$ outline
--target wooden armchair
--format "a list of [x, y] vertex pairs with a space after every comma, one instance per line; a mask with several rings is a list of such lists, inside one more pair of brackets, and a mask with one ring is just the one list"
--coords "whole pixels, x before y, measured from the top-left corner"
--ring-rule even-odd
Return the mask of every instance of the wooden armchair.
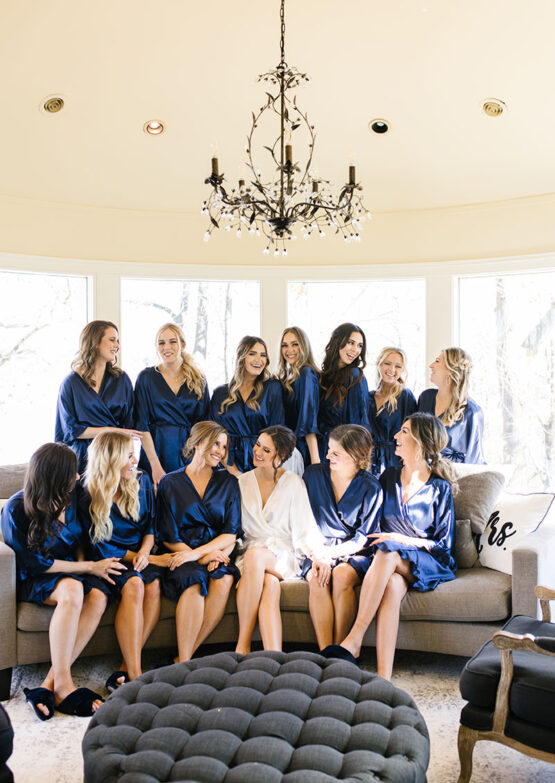
[[468, 702], [461, 712], [458, 745], [461, 770], [458, 783], [468, 783], [471, 777], [473, 748], [477, 741], [486, 740], [498, 742], [538, 759], [555, 764], [555, 624], [551, 622], [549, 601], [555, 599], [555, 590], [538, 585], [534, 591], [542, 610], [542, 621], [521, 615], [514, 616], [467, 663], [461, 676], [460, 684], [461, 694]]

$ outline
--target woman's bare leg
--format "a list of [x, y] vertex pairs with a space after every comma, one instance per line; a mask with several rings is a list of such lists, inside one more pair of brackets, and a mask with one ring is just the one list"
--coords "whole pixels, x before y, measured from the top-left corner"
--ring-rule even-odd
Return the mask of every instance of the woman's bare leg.
[[341, 644], [357, 658], [360, 653], [364, 634], [374, 618], [379, 606], [390, 578], [393, 573], [397, 572], [410, 579], [410, 568], [407, 562], [403, 560], [397, 552], [384, 552], [378, 549], [370, 567], [364, 578], [360, 594], [358, 611], [352, 628]]
[[216, 627], [223, 617], [231, 588], [233, 583], [233, 578], [231, 574], [226, 574], [218, 579], [211, 579], [208, 590], [208, 594], [205, 599], [204, 604], [204, 614], [202, 623], [194, 643], [192, 653], [194, 653]]
[[264, 577], [263, 589], [258, 612], [259, 627], [264, 650], [274, 650], [281, 651], [282, 647], [282, 626], [280, 610], [280, 601], [281, 587], [279, 579], [273, 574], [266, 573]]
[[377, 674], [390, 681], [392, 673], [399, 623], [400, 605], [407, 592], [409, 585], [406, 579], [400, 573], [393, 573], [389, 580], [376, 616], [376, 636]]
[[237, 588], [237, 594], [236, 598], [239, 623], [239, 636], [235, 652], [246, 654], [250, 652], [252, 637], [256, 623], [264, 584], [265, 571], [275, 570], [276, 564], [276, 556], [266, 548], [254, 547], [246, 551], [243, 563], [243, 572]]
[[360, 578], [355, 569], [347, 563], [340, 563], [332, 570], [332, 598], [335, 623], [333, 642], [338, 643], [345, 637], [352, 625], [355, 619], [357, 608], [355, 589], [360, 583]]
[[194, 648], [194, 644], [203, 622], [205, 609], [205, 598], [201, 593], [201, 588], [199, 584], [193, 584], [185, 589], [179, 598], [176, 609], [176, 627], [178, 646], [178, 661], [187, 661], [191, 658]]
[[319, 648], [322, 649], [332, 644], [333, 640], [334, 614], [334, 610], [329, 585], [321, 586], [314, 574], [313, 568], [305, 575], [309, 586], [309, 609]]
[[145, 644], [158, 622], [160, 616], [161, 598], [161, 590], [160, 579], [154, 579], [150, 584], [145, 584], [143, 604], [143, 628], [142, 647]]
[[143, 636], [143, 605], [145, 588], [144, 583], [139, 576], [133, 576], [126, 581], [122, 589], [120, 602], [115, 619], [115, 629], [123, 659], [125, 668], [131, 681], [142, 674], [141, 663], [141, 655]]

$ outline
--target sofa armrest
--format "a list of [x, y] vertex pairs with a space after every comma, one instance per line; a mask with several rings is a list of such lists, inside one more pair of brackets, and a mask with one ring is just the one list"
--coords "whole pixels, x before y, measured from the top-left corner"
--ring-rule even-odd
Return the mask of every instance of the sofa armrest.
[[537, 530], [525, 537], [513, 550], [512, 597], [512, 613], [528, 615], [537, 618], [541, 618], [538, 600], [533, 592], [538, 583], [555, 589], [555, 573], [553, 567], [555, 560], [555, 525], [550, 518]]
[[14, 551], [3, 542], [0, 542], [0, 625], [2, 631], [0, 638], [0, 670], [15, 666], [17, 662], [16, 657], [16, 564]]

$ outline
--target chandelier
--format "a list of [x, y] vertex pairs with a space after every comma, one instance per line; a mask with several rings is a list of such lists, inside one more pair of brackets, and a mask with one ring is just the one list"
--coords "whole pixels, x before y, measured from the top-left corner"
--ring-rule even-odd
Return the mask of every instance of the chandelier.
[[[340, 234], [347, 243], [359, 241], [363, 221], [371, 216], [363, 205], [361, 193], [362, 187], [356, 181], [354, 165], [350, 165], [348, 180], [341, 188], [337, 197], [331, 191], [332, 183], [319, 177], [311, 169], [316, 133], [307, 116], [297, 105], [296, 96], [290, 93], [302, 83], [310, 81], [308, 76], [287, 65], [285, 58], [285, 0], [281, 0], [280, 9], [281, 34], [280, 39], [281, 61], [276, 68], [259, 76], [258, 81], [266, 84], [266, 103], [256, 112], [252, 113], [252, 124], [246, 143], [248, 181], [240, 178], [236, 186], [228, 185], [224, 175], [219, 170], [218, 157], [211, 158], [211, 174], [204, 182], [212, 186], [211, 194], [202, 206], [202, 213], [209, 216], [210, 224], [203, 238], [208, 241], [213, 230], [223, 225], [226, 231], [233, 231], [239, 239], [244, 233], [267, 238], [264, 254], [269, 254], [273, 247], [273, 256], [287, 255], [286, 241], [296, 240], [298, 235], [306, 239], [317, 234], [323, 239], [328, 231]], [[279, 134], [271, 146], [262, 146], [271, 160], [274, 176], [270, 181], [263, 181], [261, 171], [255, 164], [253, 156], [253, 145], [255, 133], [264, 115], [279, 117]], [[304, 165], [294, 159], [292, 137], [299, 137], [302, 131], [308, 144], [308, 154]]]

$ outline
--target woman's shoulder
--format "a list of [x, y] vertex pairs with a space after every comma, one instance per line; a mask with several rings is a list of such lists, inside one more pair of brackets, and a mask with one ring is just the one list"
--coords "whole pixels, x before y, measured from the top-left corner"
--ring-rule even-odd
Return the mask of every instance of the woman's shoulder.
[[418, 406], [419, 410], [432, 405], [435, 405], [435, 399], [437, 395], [437, 389], [433, 388], [429, 388], [423, 391], [422, 391], [418, 399]]
[[280, 381], [276, 378], [269, 378], [263, 382], [264, 390], [268, 392], [272, 392], [281, 394], [282, 385]]
[[299, 370], [299, 376], [305, 378], [309, 378], [314, 379], [317, 383], [318, 379], [318, 374], [312, 366], [306, 364]]
[[170, 491], [174, 488], [183, 484], [186, 475], [185, 470], [186, 472], [185, 466], [174, 471], [165, 474], [160, 481], [158, 487], [158, 493]]
[[158, 371], [155, 366], [149, 366], [140, 371], [137, 377], [136, 381], [136, 385], [152, 379]]
[[65, 376], [61, 383], [60, 387], [60, 391], [64, 390], [64, 389], [73, 387], [77, 384], [85, 383], [79, 374], [73, 369], [69, 374]]
[[472, 398], [471, 397], [467, 397], [467, 401], [466, 406], [467, 410], [472, 412], [473, 413], [482, 413], [482, 409], [480, 405]]
[[23, 490], [19, 490], [6, 501], [2, 510], [2, 518], [9, 516], [15, 520], [25, 518], [23, 495]]
[[250, 470], [240, 474], [241, 475], [237, 478], [240, 489], [245, 489], [254, 480], [256, 480], [254, 474], [254, 470]]
[[441, 495], [448, 494], [452, 495], [452, 491], [451, 484], [448, 480], [437, 475], [432, 473], [428, 481], [438, 492]]
[[371, 472], [367, 470], [361, 469], [357, 475], [360, 477], [361, 481], [366, 487], [374, 489], [380, 488], [380, 482]]
[[387, 486], [391, 487], [394, 486], [400, 482], [400, 478], [401, 468], [394, 466], [389, 466], [382, 472], [378, 480], [381, 487], [385, 490]]
[[223, 488], [229, 488], [233, 487], [238, 488], [239, 484], [238, 478], [230, 473], [225, 469], [215, 469], [213, 472], [213, 479], [217, 486]]
[[326, 463], [315, 463], [307, 466], [304, 471], [303, 478], [307, 478], [309, 479], [314, 478], [318, 478], [323, 475], [326, 471], [327, 465]]
[[[416, 404], [416, 399], [414, 394], [411, 389], [407, 388], [408, 387], [403, 387], [399, 395], [400, 399], [404, 401], [412, 401]], [[435, 391], [434, 389], [429, 391]]]
[[212, 399], [221, 399], [225, 398], [228, 394], [229, 388], [229, 384], [223, 384], [218, 386], [213, 390], [212, 395]]

